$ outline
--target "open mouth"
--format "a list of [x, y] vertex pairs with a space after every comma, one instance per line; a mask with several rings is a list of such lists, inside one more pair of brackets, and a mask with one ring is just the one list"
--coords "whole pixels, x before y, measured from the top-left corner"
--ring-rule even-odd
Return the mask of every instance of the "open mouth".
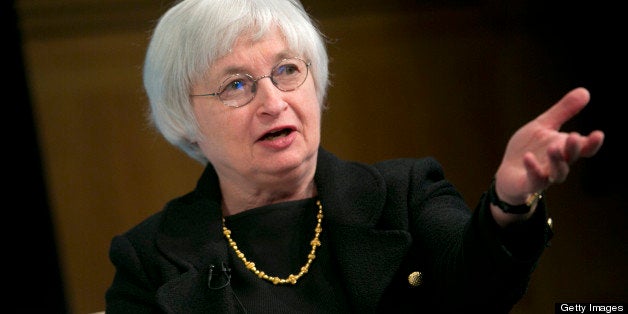
[[288, 135], [293, 132], [293, 130], [289, 128], [283, 128], [285, 129], [280, 129], [275, 131], [269, 132], [260, 138], [260, 141], [271, 140], [273, 140], [277, 138], [284, 137]]

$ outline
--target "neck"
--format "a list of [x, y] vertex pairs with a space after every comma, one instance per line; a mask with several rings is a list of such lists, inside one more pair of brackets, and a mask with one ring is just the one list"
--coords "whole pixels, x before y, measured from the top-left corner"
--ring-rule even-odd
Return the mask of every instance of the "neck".
[[313, 197], [317, 195], [313, 174], [300, 182], [288, 181], [289, 183], [264, 184], [259, 187], [246, 187], [224, 184], [221, 180], [221, 190], [223, 198], [222, 203], [222, 211], [224, 216], [233, 215], [245, 211], [249, 209], [276, 203], [303, 199]]

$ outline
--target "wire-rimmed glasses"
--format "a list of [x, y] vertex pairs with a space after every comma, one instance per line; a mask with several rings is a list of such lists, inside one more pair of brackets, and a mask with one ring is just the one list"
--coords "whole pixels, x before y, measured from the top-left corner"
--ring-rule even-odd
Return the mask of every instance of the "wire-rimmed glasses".
[[194, 97], [207, 96], [217, 96], [224, 105], [235, 108], [245, 106], [255, 97], [257, 90], [257, 82], [264, 78], [269, 78], [275, 87], [280, 90], [286, 92], [294, 91], [304, 83], [307, 77], [311, 63], [297, 57], [287, 58], [282, 60], [272, 68], [270, 74], [261, 76], [256, 78], [249, 74], [242, 74], [238, 73], [230, 75], [222, 81], [218, 91], [211, 93], [189, 95]]

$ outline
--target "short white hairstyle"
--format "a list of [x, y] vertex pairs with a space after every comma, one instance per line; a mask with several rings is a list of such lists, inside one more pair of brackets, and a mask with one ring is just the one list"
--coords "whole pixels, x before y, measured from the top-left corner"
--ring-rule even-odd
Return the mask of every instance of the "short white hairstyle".
[[253, 34], [254, 38], [261, 38], [276, 26], [282, 33], [290, 49], [312, 63], [310, 69], [314, 81], [319, 103], [323, 111], [329, 81], [328, 72], [328, 57], [325, 45], [325, 38], [309, 15], [298, 0], [185, 0], [178, 2], [160, 18], [153, 32], [147, 50], [143, 71], [144, 85], [150, 105], [149, 119], [166, 140], [203, 164], [209, 162], [196, 143], [200, 134], [199, 127], [193, 111], [190, 94], [192, 85], [203, 77], [215, 61], [229, 52], [238, 37], [244, 34]]

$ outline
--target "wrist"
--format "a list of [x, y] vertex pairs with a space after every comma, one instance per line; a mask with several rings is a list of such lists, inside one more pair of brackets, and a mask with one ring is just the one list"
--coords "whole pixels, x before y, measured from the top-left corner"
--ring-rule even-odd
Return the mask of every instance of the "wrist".
[[542, 191], [531, 194], [527, 199], [525, 203], [517, 205], [513, 205], [508, 203], [501, 200], [497, 194], [495, 186], [495, 180], [493, 180], [489, 188], [488, 192], [488, 199], [490, 203], [501, 209], [504, 213], [513, 214], [525, 214], [531, 211], [536, 205], [543, 197]]

